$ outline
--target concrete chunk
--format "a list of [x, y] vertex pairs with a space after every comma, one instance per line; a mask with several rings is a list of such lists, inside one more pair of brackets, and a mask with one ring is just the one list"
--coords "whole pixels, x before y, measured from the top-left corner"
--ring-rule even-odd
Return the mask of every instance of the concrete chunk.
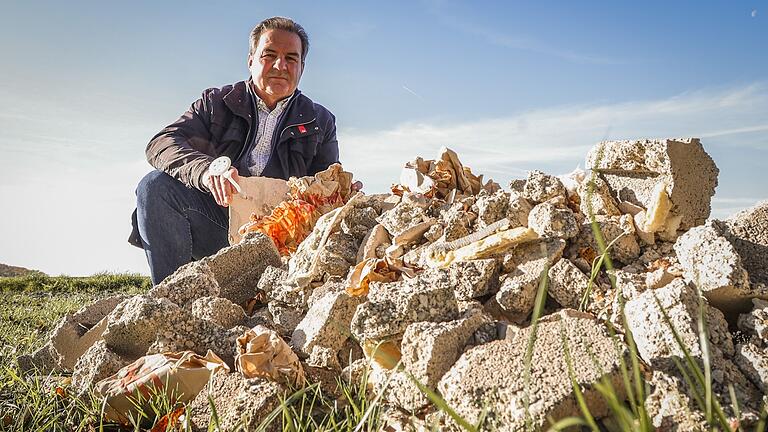
[[194, 261], [182, 266], [156, 286], [149, 291], [148, 295], [158, 298], [165, 298], [182, 307], [189, 307], [193, 301], [201, 297], [212, 296], [218, 296], [220, 289], [214, 275], [209, 266], [205, 262], [199, 261]]
[[501, 190], [491, 194], [482, 189], [476, 200], [473, 209], [477, 215], [475, 222], [475, 229], [481, 229], [506, 217], [509, 208], [510, 196], [508, 192]]
[[413, 279], [391, 283], [371, 283], [367, 301], [357, 307], [351, 323], [352, 334], [360, 341], [369, 340], [379, 340], [404, 332], [408, 325], [422, 321], [446, 321], [458, 318], [458, 307], [450, 279], [446, 273], [440, 272], [424, 276], [420, 276]]
[[242, 307], [233, 303], [225, 298], [219, 297], [203, 297], [196, 300], [192, 303], [191, 310], [192, 316], [209, 321], [223, 328], [228, 329], [245, 323], [246, 316]]
[[420, 322], [409, 325], [404, 333], [401, 345], [401, 360], [406, 370], [423, 385], [434, 390], [440, 379], [453, 365], [462, 353], [474, 333], [481, 325], [492, 321], [482, 313], [476, 312], [457, 320], [439, 323], [427, 322]]
[[507, 218], [509, 219], [511, 228], [523, 226], [527, 227], [529, 213], [533, 207], [529, 201], [520, 194], [511, 192], [508, 207]]
[[454, 290], [455, 295], [458, 300], [468, 300], [486, 295], [494, 292], [498, 290], [499, 282], [499, 265], [496, 259], [481, 259], [477, 260], [460, 261], [454, 262], [445, 269], [438, 268], [434, 269], [428, 269], [424, 272], [428, 274], [442, 272], [446, 273]]
[[[572, 262], [567, 259], [561, 259], [550, 268], [548, 273], [549, 279], [548, 293], [553, 298], [562, 306], [566, 308], [578, 309], [588, 288], [589, 282], [589, 278], [577, 267]], [[594, 285], [593, 290], [598, 288]]]
[[[672, 357], [685, 358], [683, 350], [677, 343], [670, 325], [675, 329], [681, 341], [692, 357], [701, 360], [703, 354], [698, 335], [699, 299], [694, 288], [680, 278], [659, 289], [646, 291], [626, 303], [625, 310], [628, 326], [634, 336], [638, 351], [643, 360], [656, 369], [674, 370], [675, 366]], [[721, 357], [725, 354], [732, 354], [734, 349], [724, 316], [718, 309], [708, 307], [705, 301], [707, 323], [713, 356]], [[670, 321], [668, 325], [661, 310], [666, 311]]]
[[233, 328], [233, 334], [215, 324], [198, 318], [165, 298], [154, 298], [147, 295], [139, 295], [120, 303], [107, 317], [107, 327], [103, 334], [103, 338], [108, 348], [117, 354], [129, 358], [137, 358], [152, 352], [192, 350], [199, 353], [205, 353], [209, 348], [231, 366], [235, 353], [234, 339], [239, 335], [238, 327]]
[[271, 296], [272, 291], [280, 287], [287, 277], [287, 271], [280, 267], [268, 266], [264, 270], [257, 285], [257, 290], [264, 292], [268, 297]]
[[[626, 355], [626, 350], [620, 343], [618, 349], [605, 328], [590, 315], [572, 310], [564, 310], [542, 318], [538, 327], [531, 364], [529, 411], [534, 427], [546, 429], [547, 417], [555, 420], [580, 414], [573, 392], [564, 347], [566, 341], [574, 372], [574, 378], [583, 391], [588, 408], [593, 415], [600, 416], [608, 413], [608, 408], [593, 386], [605, 375], [620, 395], [623, 391], [620, 369], [620, 358]], [[485, 409], [493, 413], [484, 427], [493, 430], [522, 430], [525, 426], [525, 398], [526, 386], [523, 379], [525, 367], [524, 360], [531, 327], [514, 333], [511, 341], [496, 341], [476, 347], [466, 352], [440, 381], [438, 387], [446, 402], [469, 423], [474, 424]]]
[[56, 353], [59, 367], [66, 370], [72, 371], [80, 356], [93, 344], [100, 339], [106, 327], [105, 317], [120, 303], [128, 297], [120, 295], [97, 300], [93, 303], [62, 319], [53, 331], [50, 339], [52, 346]]
[[768, 301], [757, 299], [752, 299], [753, 308], [749, 313], [741, 314], [738, 319], [738, 328], [747, 334], [758, 339], [762, 345], [768, 346]]
[[[207, 431], [212, 417], [209, 399], [209, 394], [215, 403], [219, 426], [219, 430], [225, 431], [238, 430], [255, 430], [268, 414], [280, 404], [282, 397], [287, 397], [288, 389], [275, 382], [259, 378], [247, 379], [238, 373], [224, 373], [220, 372], [214, 374], [210, 381], [189, 405], [190, 417], [195, 431]], [[268, 431], [279, 430], [275, 426], [277, 420]]]
[[495, 297], [496, 301], [507, 313], [512, 314], [516, 318], [524, 319], [532, 310], [536, 294], [541, 278], [546, 275], [546, 268], [551, 266], [561, 258], [565, 245], [565, 241], [561, 239], [550, 239], [518, 247], [504, 258], [504, 269], [509, 269], [509, 273], [501, 277], [499, 290]]
[[591, 149], [586, 158], [586, 166], [601, 173], [616, 198], [621, 201], [627, 201], [648, 209], [651, 203], [653, 188], [663, 180], [667, 185], [667, 192], [673, 204], [672, 212], [682, 217], [681, 225], [684, 229], [703, 224], [710, 215], [710, 202], [717, 184], [718, 169], [697, 138], [667, 139], [612, 141], [601, 142]]
[[768, 284], [768, 201], [763, 201], [748, 209], [742, 211], [732, 216], [725, 221], [727, 227], [726, 234], [742, 260], [742, 264], [748, 273], [751, 282], [756, 283]]
[[579, 226], [573, 212], [567, 208], [559, 208], [548, 202], [544, 202], [535, 206], [530, 212], [528, 218], [528, 226], [543, 238], [547, 238], [554, 237], [567, 239], [576, 236], [579, 231]]
[[768, 348], [757, 346], [751, 343], [736, 345], [736, 354], [734, 359], [736, 364], [745, 376], [765, 394], [768, 394]]
[[104, 341], [100, 340], [95, 343], [79, 358], [72, 375], [72, 384], [78, 393], [83, 393], [89, 391], [95, 383], [116, 373], [123, 367], [131, 363], [133, 359], [122, 357], [110, 350]]
[[678, 238], [673, 247], [682, 266], [685, 279], [695, 284], [714, 305], [731, 309], [735, 304], [741, 309], [749, 307], [749, 298], [750, 287], [748, 274], [743, 267], [741, 258], [733, 246], [724, 235], [722, 224], [712, 221], [704, 225], [693, 228]]
[[207, 257], [202, 260], [211, 270], [220, 288], [218, 296], [226, 298], [236, 304], [243, 305], [246, 301], [255, 296], [258, 283], [263, 272], [267, 266], [280, 267], [282, 263], [277, 249], [270, 238], [260, 233], [256, 233], [245, 236], [239, 243], [221, 250], [213, 256]]
[[556, 177], [537, 170], [529, 171], [523, 191], [523, 196], [534, 203], [540, 203], [559, 196], [566, 197], [567, 193], [566, 189], [560, 179]]
[[[620, 217], [612, 216], [596, 216], [595, 219], [598, 226], [607, 245], [613, 243], [610, 250], [611, 257], [625, 264], [631, 263], [637, 259], [640, 255], [641, 250], [635, 232], [633, 221], [631, 215], [624, 215]], [[578, 235], [572, 242], [573, 248], [582, 249], [590, 249], [594, 255], [599, 254], [599, 248], [597, 244], [590, 220], [588, 219], [581, 224]]]
[[598, 175], [588, 178], [578, 186], [577, 191], [580, 198], [580, 207], [581, 213], [588, 216], [592, 214], [596, 215], [615, 216], [621, 216], [622, 212], [619, 209], [616, 200], [612, 195], [607, 183]]
[[309, 356], [315, 346], [321, 346], [335, 350], [334, 357], [342, 347], [350, 332], [349, 327], [356, 308], [365, 299], [358, 296], [352, 296], [342, 289], [335, 291], [330, 291], [313, 303], [306, 315], [297, 326], [293, 332], [290, 344], [294, 350], [304, 356]]

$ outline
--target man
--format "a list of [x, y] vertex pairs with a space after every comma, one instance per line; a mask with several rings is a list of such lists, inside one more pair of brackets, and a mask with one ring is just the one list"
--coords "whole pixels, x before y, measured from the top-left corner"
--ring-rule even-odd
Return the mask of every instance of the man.
[[[228, 219], [227, 207], [235, 191], [228, 177], [237, 182], [239, 176], [261, 176], [286, 179], [292, 176], [312, 175], [339, 161], [335, 119], [330, 111], [306, 97], [297, 89], [304, 67], [309, 45], [308, 36], [301, 26], [288, 18], [274, 17], [263, 21], [251, 31], [248, 64], [251, 78], [225, 87], [207, 89], [177, 121], [165, 128], [152, 138], [146, 149], [147, 161], [157, 169], [143, 178], [137, 187], [137, 208], [133, 216], [134, 230], [128, 242], [144, 249], [148, 260], [153, 284], [157, 284], [183, 264], [212, 254], [227, 245]], [[208, 171], [211, 162], [219, 156], [228, 156], [233, 166], [222, 176]]]

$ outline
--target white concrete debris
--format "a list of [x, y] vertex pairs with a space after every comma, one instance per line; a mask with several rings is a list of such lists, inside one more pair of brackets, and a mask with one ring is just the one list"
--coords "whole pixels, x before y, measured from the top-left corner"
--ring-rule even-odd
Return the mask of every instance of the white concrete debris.
[[673, 204], [672, 213], [682, 216], [681, 227], [687, 229], [704, 223], [710, 214], [710, 202], [717, 184], [718, 169], [697, 138], [683, 139], [635, 140], [603, 142], [592, 148], [586, 157], [586, 166], [600, 173], [611, 189], [614, 196], [620, 201], [628, 201], [645, 209], [649, 208], [654, 187], [660, 182], [665, 182], [668, 194]]
[[[530, 374], [529, 413], [534, 427], [546, 427], [548, 418], [555, 420], [579, 413], [573, 391], [571, 377], [580, 385], [591, 413], [596, 416], [604, 415], [609, 411], [605, 402], [592, 386], [604, 376], [612, 383], [618, 394], [624, 394], [620, 371], [620, 358], [626, 355], [626, 350], [621, 343], [617, 345], [603, 326], [590, 315], [567, 309], [542, 318], [538, 326], [533, 351]], [[446, 402], [470, 424], [476, 424], [483, 410], [490, 409], [493, 415], [486, 418], [488, 423], [483, 427], [498, 430], [523, 430], [526, 419], [526, 384], [523, 379], [524, 375], [526, 350], [531, 331], [530, 327], [516, 333], [510, 341], [497, 341], [476, 347], [466, 352], [440, 381], [438, 387]], [[573, 370], [571, 375], [566, 359], [570, 359]]]
[[[383, 391], [382, 403], [395, 424], [427, 424], [450, 431], [456, 427], [413, 382], [439, 393], [456, 412], [472, 424], [489, 408], [484, 428], [519, 431], [525, 427], [526, 399], [534, 428], [546, 428], [551, 420], [580, 415], [570, 380], [575, 379], [593, 416], [610, 414], [594, 384], [606, 377], [623, 398], [620, 360], [628, 355], [622, 333], [632, 331], [650, 391], [645, 403], [654, 426], [662, 430], [700, 430], [706, 419], [674, 362], [684, 356], [669, 325], [698, 364], [710, 360], [713, 390], [729, 418], [734, 417], [728, 387], [732, 385], [741, 409], [740, 427], [748, 429], [759, 412], [762, 394], [768, 392], [768, 300], [768, 265], [768, 200], [723, 221], [708, 220], [718, 169], [696, 138], [605, 142], [595, 146], [587, 157], [587, 168], [560, 177], [533, 170], [504, 191], [491, 181], [484, 183], [455, 157], [423, 167], [387, 195], [355, 195], [346, 204], [319, 217], [314, 229], [291, 257], [281, 257], [271, 240], [256, 233], [208, 258], [185, 265], [145, 295], [101, 300], [63, 319], [42, 349], [18, 358], [19, 368], [29, 374], [71, 370], [73, 386], [81, 395], [96, 381], [143, 355], [159, 352], [191, 350], [203, 355], [209, 348], [233, 367], [238, 336], [257, 324], [277, 331], [301, 359], [309, 380], [336, 398], [335, 378], [357, 383], [370, 365], [370, 391]], [[189, 405], [193, 428], [204, 429], [211, 417], [208, 392], [215, 398], [222, 430], [244, 420], [247, 428], [255, 428], [290, 390], [264, 379], [245, 380], [239, 373], [222, 373]], [[349, 269], [364, 260], [374, 260], [392, 282], [371, 282], [367, 293], [346, 288]], [[531, 313], [542, 278], [548, 279], [549, 298], [536, 328], [529, 383], [524, 382], [526, 351], [533, 332]], [[612, 280], [604, 269], [596, 272], [590, 291], [589, 275], [601, 252], [591, 223], [594, 218], [614, 267]], [[701, 316], [706, 320], [708, 339], [704, 345], [699, 337]], [[729, 325], [742, 333], [733, 338]], [[466, 187], [454, 189], [459, 177]], [[610, 337], [609, 322], [618, 335]], [[378, 345], [387, 355], [372, 351]]]

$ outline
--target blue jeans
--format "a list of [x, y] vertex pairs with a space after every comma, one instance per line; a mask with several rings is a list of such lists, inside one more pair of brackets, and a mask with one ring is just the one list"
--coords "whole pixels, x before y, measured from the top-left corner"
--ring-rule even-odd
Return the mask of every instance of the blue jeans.
[[182, 265], [215, 253], [220, 249], [228, 245], [228, 210], [218, 205], [211, 195], [189, 187], [161, 171], [152, 171], [141, 180], [136, 190], [137, 200], [136, 220], [141, 243], [145, 251], [150, 268], [152, 283], [156, 285]]

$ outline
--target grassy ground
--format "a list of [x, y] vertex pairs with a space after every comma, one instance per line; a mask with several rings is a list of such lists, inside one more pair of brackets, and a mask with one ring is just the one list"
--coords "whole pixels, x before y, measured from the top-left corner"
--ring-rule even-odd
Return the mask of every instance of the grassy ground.
[[118, 293], [137, 294], [148, 290], [150, 283], [147, 277], [127, 274], [100, 274], [89, 277], [46, 276], [40, 273], [19, 277], [0, 277], [0, 290], [3, 300], [0, 304], [0, 373], [0, 430], [68, 430], [66, 418], [75, 419], [78, 415], [72, 415], [73, 407], [61, 406], [53, 388], [45, 388], [45, 383], [37, 380], [27, 381], [20, 378], [14, 365], [16, 356], [32, 352], [44, 344], [47, 336], [59, 319], [100, 298]]

